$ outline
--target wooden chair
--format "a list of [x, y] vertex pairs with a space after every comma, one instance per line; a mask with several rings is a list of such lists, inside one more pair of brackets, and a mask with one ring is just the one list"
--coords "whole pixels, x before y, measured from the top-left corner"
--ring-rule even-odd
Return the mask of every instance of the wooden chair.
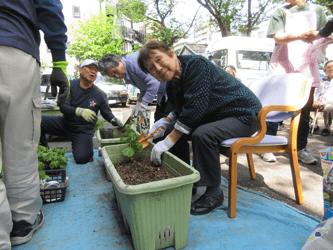
[[[297, 149], [297, 136], [298, 126], [301, 110], [306, 103], [308, 99], [311, 87], [311, 82], [307, 81], [306, 77], [298, 73], [287, 74], [270, 76], [251, 83], [249, 87], [256, 95], [261, 102], [263, 107], [259, 113], [258, 118], [258, 132], [251, 137], [245, 138], [235, 138], [226, 140], [221, 143], [221, 153], [225, 153], [227, 148], [229, 159], [228, 214], [230, 218], [236, 217], [236, 201], [237, 179], [237, 158], [238, 154], [247, 154], [247, 159], [251, 178], [256, 179], [252, 153], [285, 153], [289, 155], [291, 169], [296, 199], [297, 204], [304, 203], [298, 162]], [[266, 135], [267, 128], [266, 121], [277, 122], [282, 121], [291, 117], [289, 134], [288, 138], [277, 136]]]

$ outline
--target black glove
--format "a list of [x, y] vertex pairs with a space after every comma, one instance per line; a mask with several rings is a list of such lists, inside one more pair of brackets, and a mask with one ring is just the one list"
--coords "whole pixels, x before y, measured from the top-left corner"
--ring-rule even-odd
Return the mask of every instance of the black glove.
[[55, 97], [57, 94], [57, 86], [60, 88], [59, 93], [57, 104], [60, 107], [64, 104], [69, 94], [70, 88], [70, 82], [66, 71], [68, 63], [67, 61], [59, 61], [57, 62], [53, 62], [53, 68], [50, 79], [52, 94]]
[[123, 127], [124, 126], [118, 118], [114, 118], [111, 120], [111, 124], [116, 127]]
[[327, 22], [324, 27], [319, 30], [319, 34], [321, 37], [325, 37], [325, 38], [332, 34], [333, 32], [333, 18], [330, 18]]

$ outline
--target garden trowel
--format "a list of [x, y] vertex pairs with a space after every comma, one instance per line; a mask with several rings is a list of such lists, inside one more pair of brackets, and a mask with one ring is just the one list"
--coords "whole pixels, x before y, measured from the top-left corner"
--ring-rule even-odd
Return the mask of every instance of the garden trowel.
[[143, 148], [147, 147], [149, 144], [150, 143], [146, 141], [151, 138], [155, 135], [157, 131], [163, 129], [163, 127], [159, 127], [159, 128], [155, 130], [153, 134], [151, 134], [146, 137], [145, 138], [143, 133], [141, 134], [140, 135], [138, 140], [136, 141], [141, 144], [142, 144]]

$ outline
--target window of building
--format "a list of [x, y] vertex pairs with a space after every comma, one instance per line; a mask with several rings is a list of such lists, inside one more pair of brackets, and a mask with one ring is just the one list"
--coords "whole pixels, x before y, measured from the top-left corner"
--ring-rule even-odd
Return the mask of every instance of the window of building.
[[73, 6], [72, 11], [73, 9], [73, 18], [80, 18], [80, 6]]

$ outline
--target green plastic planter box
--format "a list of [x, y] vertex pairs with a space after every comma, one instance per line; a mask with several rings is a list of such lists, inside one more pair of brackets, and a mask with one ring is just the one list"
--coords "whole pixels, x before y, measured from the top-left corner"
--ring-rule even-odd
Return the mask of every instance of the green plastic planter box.
[[41, 111], [41, 115], [51, 115], [62, 116], [63, 114], [61, 112], [59, 107], [54, 107], [52, 108], [42, 108]]
[[[120, 138], [123, 137], [128, 137], [127, 133], [123, 133], [121, 132], [116, 128], [108, 128], [106, 129], [98, 129], [96, 132], [97, 141], [100, 143], [101, 148], [106, 147], [104, 146], [119, 144], [124, 144], [120, 142]], [[106, 170], [107, 180], [111, 182], [111, 178], [108, 172]]]
[[[124, 143], [117, 145], [113, 145], [102, 148], [102, 153], [105, 163], [107, 172], [109, 173], [119, 208], [122, 214], [127, 231], [131, 234], [135, 250], [149, 250], [160, 249], [172, 246], [176, 249], [184, 248], [187, 245], [192, 191], [193, 183], [198, 181], [201, 178], [199, 172], [178, 158], [168, 152], [164, 153], [162, 159], [162, 166], [178, 177], [165, 180], [136, 185], [128, 185], [123, 182], [113, 164], [127, 160], [126, 156], [122, 155], [121, 151], [127, 146]], [[149, 156], [152, 148], [151, 144], [142, 151], [136, 153], [133, 157], [134, 159], [144, 155]]]
[[98, 129], [96, 133], [97, 141], [100, 143], [101, 147], [102, 147], [115, 144], [120, 144], [120, 139], [121, 137], [125, 137], [129, 136], [125, 133], [121, 133], [117, 128], [110, 128], [106, 129], [102, 129], [104, 130]]

